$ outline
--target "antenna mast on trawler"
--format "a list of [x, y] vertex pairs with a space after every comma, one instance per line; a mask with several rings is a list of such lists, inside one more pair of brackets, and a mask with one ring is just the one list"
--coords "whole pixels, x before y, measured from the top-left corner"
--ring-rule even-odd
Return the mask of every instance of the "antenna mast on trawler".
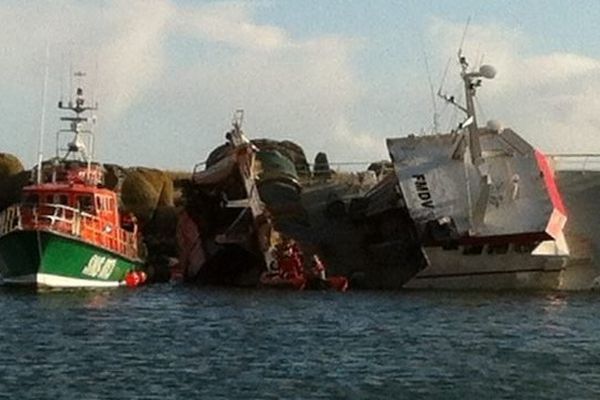
[[44, 142], [45, 124], [46, 100], [48, 79], [49, 67], [49, 45], [47, 42], [46, 47], [45, 61], [44, 74], [44, 78], [42, 96], [42, 106], [40, 126], [40, 133], [38, 147], [38, 171], [36, 179], [39, 185], [42, 181], [42, 174], [41, 174], [43, 158], [43, 150]]
[[437, 94], [448, 103], [456, 107], [465, 113], [466, 117], [458, 126], [459, 131], [467, 127], [466, 137], [467, 146], [469, 149], [472, 163], [476, 165], [482, 163], [481, 144], [480, 144], [474, 100], [477, 88], [481, 86], [482, 82], [481, 78], [492, 79], [496, 76], [496, 69], [490, 65], [483, 65], [476, 71], [469, 71], [469, 63], [463, 53], [462, 49], [467, 29], [470, 21], [469, 17], [457, 55], [461, 70], [461, 77], [463, 81], [465, 93], [465, 107], [457, 103], [454, 96], [449, 96], [441, 93], [441, 88]]
[[[95, 114], [89, 117], [82, 115], [89, 111], [94, 111], [98, 109], [97, 103], [91, 106], [86, 105], [85, 99], [81, 83], [80, 81], [75, 92], [75, 97], [70, 99], [66, 104], [61, 100], [58, 104], [58, 108], [62, 110], [66, 110], [74, 112], [75, 116], [60, 117], [60, 121], [65, 121], [70, 123], [69, 129], [62, 129], [57, 132], [56, 139], [56, 158], [60, 159], [60, 150], [65, 151], [64, 160], [68, 159], [71, 154], [79, 154], [81, 160], [87, 163], [88, 173], [91, 171], [91, 165], [94, 155], [94, 141], [93, 132], [89, 126], [94, 124], [96, 120]], [[67, 148], [61, 149], [59, 143], [61, 134], [70, 133], [74, 134], [73, 139], [67, 143]], [[77, 78], [83, 78], [86, 74], [79, 71], [72, 74]], [[87, 146], [85, 139], [87, 136]]]

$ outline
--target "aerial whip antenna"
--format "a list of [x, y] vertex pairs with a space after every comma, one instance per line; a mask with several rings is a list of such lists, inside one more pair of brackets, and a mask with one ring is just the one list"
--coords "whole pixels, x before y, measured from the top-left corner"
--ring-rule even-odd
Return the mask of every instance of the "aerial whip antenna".
[[462, 53], [465, 40], [468, 29], [470, 24], [471, 18], [471, 16], [469, 16], [465, 25], [465, 27], [463, 33], [458, 51], [458, 55], [459, 61], [462, 57]]
[[437, 109], [436, 98], [430, 71], [427, 55], [423, 46], [422, 45], [423, 52], [424, 62], [428, 80], [429, 85], [432, 104], [433, 118], [433, 133], [439, 133], [439, 115]]
[[45, 111], [47, 87], [49, 71], [49, 44], [47, 41], [45, 52], [45, 58], [44, 77], [42, 95], [42, 105], [40, 127], [40, 131], [38, 149], [38, 164], [37, 179], [37, 183], [40, 184], [42, 180], [42, 173], [43, 151], [44, 142], [45, 120]]

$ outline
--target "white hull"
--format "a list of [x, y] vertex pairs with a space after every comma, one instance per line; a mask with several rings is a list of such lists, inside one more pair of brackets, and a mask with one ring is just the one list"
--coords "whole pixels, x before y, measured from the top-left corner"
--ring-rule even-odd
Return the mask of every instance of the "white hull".
[[600, 171], [567, 170], [557, 172], [557, 182], [566, 206], [568, 219], [565, 228], [565, 235], [570, 251], [570, 256], [564, 276], [564, 283], [567, 289], [581, 290], [598, 288], [600, 272], [600, 209], [598, 201], [600, 197]]
[[117, 281], [106, 281], [87, 279], [82, 279], [55, 275], [43, 273], [37, 273], [15, 277], [8, 279], [2, 279], [1, 281], [4, 285], [21, 286], [33, 286], [51, 288], [112, 288], [122, 286], [122, 283]]
[[505, 254], [489, 254], [485, 247], [480, 254], [465, 254], [463, 247], [452, 250], [446, 250], [439, 247], [427, 247], [425, 250], [430, 264], [404, 285], [405, 288], [418, 289], [466, 289], [497, 290], [520, 289], [549, 290], [563, 289], [563, 276], [567, 264], [566, 257], [550, 255], [533, 255], [527, 252], [519, 253], [510, 248]]

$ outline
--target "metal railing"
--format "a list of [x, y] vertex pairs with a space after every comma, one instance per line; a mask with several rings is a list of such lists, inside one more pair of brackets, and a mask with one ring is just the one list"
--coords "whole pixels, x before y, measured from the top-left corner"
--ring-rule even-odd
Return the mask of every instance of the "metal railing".
[[[563, 170], [594, 171], [600, 171], [600, 153], [584, 153], [580, 154], [570, 153], [548, 153], [547, 156], [552, 162], [554, 168], [559, 171]], [[350, 172], [365, 171], [373, 161], [360, 161], [338, 162], [333, 161], [323, 165], [316, 165], [317, 169], [324, 169], [328, 165], [330, 170], [338, 172]], [[203, 162], [195, 165], [193, 169], [194, 173], [206, 164]], [[315, 163], [308, 163], [309, 169], [314, 172], [315, 167]]]
[[600, 171], [600, 154], [596, 153], [581, 154], [567, 153], [560, 154], [546, 154], [552, 162], [554, 169], [558, 171]]
[[40, 230], [58, 233], [64, 235], [78, 238], [86, 242], [124, 255], [131, 258], [139, 258], [137, 236], [136, 232], [130, 232], [120, 227], [112, 224], [96, 216], [74, 208], [58, 204], [43, 204], [34, 206], [28, 205], [12, 205], [0, 213], [0, 237], [17, 230]]

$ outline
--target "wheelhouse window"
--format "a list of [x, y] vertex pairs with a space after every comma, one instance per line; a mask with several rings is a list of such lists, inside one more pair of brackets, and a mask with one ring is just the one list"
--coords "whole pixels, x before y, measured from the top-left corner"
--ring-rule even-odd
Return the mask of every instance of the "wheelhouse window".
[[463, 254], [466, 255], [478, 255], [482, 254], [483, 249], [483, 245], [465, 245], [463, 250]]
[[79, 209], [84, 212], [90, 213], [94, 213], [95, 211], [94, 204], [94, 200], [93, 196], [89, 195], [78, 195], [77, 198], [76, 203]]
[[509, 248], [509, 244], [508, 243], [504, 244], [490, 245], [488, 248], [488, 254], [505, 254], [508, 252]]
[[67, 195], [65, 194], [55, 194], [54, 197], [53, 202], [54, 204], [58, 204], [66, 206], [69, 205], [69, 199]]
[[112, 200], [109, 196], [102, 195], [97, 195], [95, 199], [96, 203], [96, 209], [100, 211], [113, 211]]

